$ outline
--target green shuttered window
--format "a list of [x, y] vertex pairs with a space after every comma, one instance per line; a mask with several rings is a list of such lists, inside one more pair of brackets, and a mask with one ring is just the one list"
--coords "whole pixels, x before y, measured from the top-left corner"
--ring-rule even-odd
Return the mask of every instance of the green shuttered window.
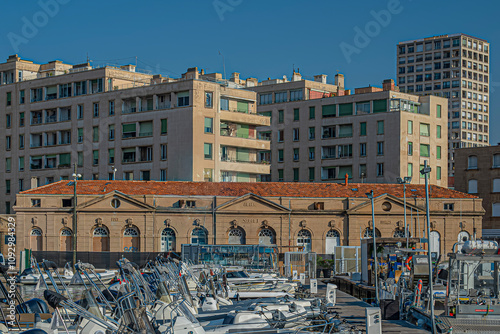
[[336, 105], [323, 105], [322, 108], [322, 117], [326, 118], [329, 117], [335, 117], [336, 115]]
[[348, 103], [344, 104], [340, 104], [339, 107], [339, 116], [346, 116], [353, 115], [353, 104], [351, 103]]
[[376, 113], [383, 112], [387, 112], [387, 100], [385, 99], [381, 100], [374, 100], [373, 103], [373, 112]]

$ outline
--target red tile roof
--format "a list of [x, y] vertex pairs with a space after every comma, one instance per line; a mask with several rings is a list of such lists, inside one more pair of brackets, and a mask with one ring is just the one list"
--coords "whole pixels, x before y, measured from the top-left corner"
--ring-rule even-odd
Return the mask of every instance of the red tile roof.
[[[395, 184], [380, 184], [354, 183], [346, 185], [341, 183], [259, 182], [255, 183], [233, 182], [187, 182], [169, 181], [165, 182], [149, 181], [77, 181], [77, 194], [82, 195], [102, 195], [114, 191], [118, 191], [128, 195], [166, 195], [189, 196], [240, 196], [250, 193], [265, 197], [366, 197], [366, 193], [373, 189], [375, 197], [386, 193], [403, 198], [403, 185]], [[20, 193], [27, 195], [35, 194], [44, 195], [73, 195], [73, 182], [65, 180], [25, 191]], [[430, 198], [477, 198], [476, 196], [437, 186], [431, 185], [430, 190]], [[407, 196], [425, 197], [425, 185], [408, 185], [406, 191]]]

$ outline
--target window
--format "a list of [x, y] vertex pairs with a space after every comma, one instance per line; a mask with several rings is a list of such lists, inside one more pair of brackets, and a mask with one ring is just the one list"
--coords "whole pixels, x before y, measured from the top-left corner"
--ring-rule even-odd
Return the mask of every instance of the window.
[[430, 155], [430, 145], [426, 144], [420, 144], [420, 156], [423, 157], [429, 157]]
[[383, 99], [384, 100], [374, 100], [373, 103], [373, 113], [387, 112], [387, 100]]
[[24, 171], [24, 157], [19, 157], [18, 161], [19, 171]]
[[377, 155], [384, 155], [384, 142], [377, 142]]
[[213, 106], [213, 92], [205, 92], [205, 107], [208, 108], [212, 108]]
[[438, 139], [439, 138], [440, 140], [441, 136], [441, 126], [439, 125], [437, 125], [437, 131], [436, 135]]
[[93, 165], [98, 165], [99, 163], [99, 151], [97, 150], [93, 150]]
[[177, 93], [177, 95], [178, 107], [187, 106], [189, 106], [189, 91], [184, 91], [186, 92], [181, 92]]
[[339, 116], [348, 116], [353, 115], [353, 104], [351, 103], [348, 103], [344, 104], [340, 104], [339, 107]]
[[436, 168], [436, 176], [437, 180], [441, 180], [441, 168], [442, 167], [438, 166]]
[[278, 123], [283, 123], [284, 121], [284, 110], [278, 110]]
[[298, 161], [299, 159], [299, 148], [294, 148], [293, 151], [293, 159], [294, 161]]
[[359, 167], [359, 176], [362, 180], [363, 183], [363, 179], [366, 178], [366, 164], [360, 164]]
[[[6, 136], [6, 150], [11, 150], [11, 136]], [[38, 147], [42, 145], [41, 144], [37, 146], [33, 146], [33, 144], [30, 146], [34, 147]]]
[[212, 143], [204, 143], [204, 158], [207, 159], [212, 159]]
[[284, 179], [283, 173], [283, 169], [278, 169], [278, 181], [282, 182]]
[[141, 180], [145, 181], [149, 181], [151, 180], [150, 171], [148, 170], [146, 171], [141, 171]]
[[384, 170], [384, 164], [382, 163], [377, 163], [377, 176], [383, 176]]
[[384, 134], [384, 121], [377, 121], [377, 135], [379, 135]]
[[22, 127], [25, 125], [25, 113], [23, 112], [22, 111], [19, 115], [19, 126]]
[[229, 100], [226, 98], [221, 98], [220, 101], [220, 109], [223, 110], [229, 110]]
[[296, 108], [297, 109], [293, 109], [293, 118], [294, 116], [293, 120], [295, 121], [299, 121], [300, 113], [300, 109]]
[[93, 103], [93, 117], [99, 117], [99, 103]]
[[313, 167], [309, 167], [309, 181], [314, 181], [315, 177], [315, 168]]
[[276, 92], [275, 95], [275, 103], [287, 102], [287, 92], [285, 91], [283, 92]]
[[108, 163], [110, 164], [114, 164], [115, 162], [115, 150], [113, 149], [108, 149], [108, 158], [109, 156]]
[[407, 172], [407, 176], [412, 177], [413, 175], [413, 165], [412, 163], [408, 163]]
[[293, 168], [293, 180], [294, 182], [298, 182], [299, 180], [299, 168]]
[[25, 102], [25, 92], [24, 90], [20, 90], [20, 99], [19, 104], [24, 104]]
[[24, 189], [24, 181], [23, 179], [19, 179], [18, 181], [18, 185], [19, 191], [23, 191]]
[[352, 157], [352, 145], [338, 145], [338, 158], [341, 158]]
[[136, 160], [136, 148], [134, 147], [132, 148], [122, 148], [122, 162], [124, 163], [128, 163], [135, 162]]
[[497, 179], [493, 179], [493, 191], [491, 191], [495, 193], [500, 192], [500, 180], [498, 177]]
[[328, 180], [335, 179], [336, 177], [336, 167], [322, 167], [321, 174], [322, 181], [323, 180]]
[[315, 107], [313, 106], [311, 107], [309, 107], [309, 118], [310, 120], [315, 119]]
[[314, 160], [315, 158], [315, 147], [309, 147], [309, 160]]
[[83, 119], [83, 105], [77, 105], [77, 119]]
[[293, 141], [299, 141], [299, 128], [293, 128]]
[[365, 157], [366, 155], [366, 143], [360, 143], [360, 157]]
[[335, 136], [335, 126], [327, 126], [322, 128], [322, 137], [323, 139], [334, 138]]
[[423, 136], [430, 136], [430, 124], [420, 123], [420, 135]]
[[31, 207], [41, 207], [41, 199], [31, 199]]
[[11, 184], [10, 180], [6, 180], [6, 194], [10, 194], [11, 192]]
[[468, 169], [477, 169], [477, 157], [475, 156], [469, 156], [468, 159]]
[[161, 122], [161, 133], [162, 135], [167, 134], [167, 119], [162, 119]]
[[83, 128], [78, 128], [77, 131], [77, 141], [78, 143], [82, 143], [83, 141]]
[[98, 142], [99, 140], [99, 128], [100, 127], [96, 126], [94, 127], [93, 128], [93, 142]]
[[366, 122], [361, 122], [360, 125], [360, 136], [366, 136]]
[[19, 135], [19, 147], [20, 149], [24, 149], [24, 135], [20, 134], [22, 135]]
[[473, 179], [472, 179], [468, 181], [468, 193], [471, 194], [477, 194], [478, 187], [478, 183], [477, 180]]
[[[271, 104], [272, 102], [272, 94], [270, 93], [268, 94], [260, 94], [260, 104], [262, 105], [267, 104]], [[222, 107], [221, 105], [221, 109], [223, 110], [227, 110], [229, 109], [222, 109]]]
[[336, 156], [336, 146], [332, 145], [334, 146], [323, 146], [322, 149], [322, 159], [328, 159], [335, 158]]
[[12, 102], [12, 94], [11, 92], [7, 92], [6, 95], [6, 104], [7, 106], [11, 106]]
[[[11, 127], [12, 122], [12, 118], [11, 114], [6, 114], [6, 127], [9, 128]], [[37, 124], [39, 123], [34, 123]]]
[[278, 162], [283, 162], [284, 160], [284, 153], [283, 149], [279, 149], [278, 152]]
[[161, 150], [160, 154], [161, 160], [167, 160], [167, 144], [161, 144], [160, 147], [160, 152]]
[[356, 103], [356, 115], [365, 114], [369, 114], [370, 112], [370, 103], [369, 101], [367, 102], [360, 102]]
[[115, 138], [115, 126], [116, 125], [112, 124], [108, 126], [108, 134], [109, 132], [108, 139], [110, 140], [114, 140]]
[[302, 100], [302, 95], [303, 97], [302, 90], [291, 90], [290, 93], [290, 101], [297, 101]]
[[90, 80], [90, 86], [91, 94], [93, 94], [103, 92], [103, 78], [100, 78], [96, 79]]
[[443, 206], [443, 210], [448, 211], [454, 211], [454, 203], [444, 203]]
[[278, 133], [278, 142], [283, 142], [284, 140], [284, 130], [279, 130]]
[[335, 117], [336, 115], [336, 105], [323, 105], [322, 108], [322, 117], [324, 118]]
[[115, 113], [115, 101], [109, 101], [109, 115], [114, 115]]
[[493, 157], [493, 164], [492, 168], [500, 168], [500, 154], [494, 154]]
[[205, 133], [213, 133], [213, 118], [211, 118], [205, 117], [204, 125], [204, 129]]
[[165, 169], [161, 169], [160, 172], [160, 181], [167, 181], [167, 170]]
[[412, 120], [408, 120], [408, 134], [413, 134], [413, 122]]
[[314, 140], [315, 138], [315, 127], [309, 127], [309, 140]]
[[339, 135], [338, 133], [339, 138], [350, 137], [353, 135], [352, 124], [342, 124], [344, 125], [339, 125]]

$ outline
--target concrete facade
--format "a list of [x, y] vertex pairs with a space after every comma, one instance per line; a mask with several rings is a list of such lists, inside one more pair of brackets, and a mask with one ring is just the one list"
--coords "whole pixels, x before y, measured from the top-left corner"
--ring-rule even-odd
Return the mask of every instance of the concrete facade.
[[449, 123], [449, 174], [453, 177], [455, 168], [455, 148], [488, 146], [489, 140], [489, 65], [490, 45], [486, 40], [464, 34], [451, 34], [401, 42], [397, 43], [397, 63], [396, 68], [400, 90], [408, 93], [422, 95], [435, 95], [444, 97], [449, 99], [448, 113]]
[[[270, 243], [284, 246], [283, 251], [288, 251], [287, 246], [303, 246], [320, 254], [328, 253], [332, 242], [338, 245], [360, 245], [360, 240], [372, 230], [370, 201], [364, 193], [374, 190], [377, 234], [384, 238], [400, 237], [404, 230], [403, 185], [375, 184], [298, 183], [238, 183], [217, 183], [133, 181], [78, 181], [78, 250], [94, 252], [103, 251], [125, 251], [130, 250], [143, 252], [180, 251], [181, 243], [200, 243], [200, 234], [208, 244], [249, 244]], [[17, 250], [27, 248], [50, 251], [71, 250], [72, 206], [73, 184], [62, 181], [17, 194]], [[459, 233], [480, 237], [483, 211], [480, 198], [437, 186], [430, 186], [430, 210], [434, 252], [446, 255], [457, 241]], [[425, 190], [423, 185], [409, 185], [406, 189], [406, 214], [411, 237], [424, 239], [425, 221]]]
[[0, 173], [0, 212], [9, 213], [15, 202], [15, 194], [20, 191], [72, 177], [73, 171], [72, 165], [77, 163], [77, 171], [83, 179], [170, 180], [197, 181], [259, 181], [262, 174], [269, 174], [269, 162], [258, 160], [258, 151], [271, 149], [269, 141], [257, 139], [256, 126], [269, 125], [270, 118], [256, 114], [256, 93], [242, 89], [241, 85], [224, 83], [220, 74], [205, 74], [203, 70], [191, 67], [179, 80], [138, 72], [133, 65], [118, 67], [109, 66], [94, 68], [89, 64], [71, 65], [56, 61], [45, 64], [36, 64], [11, 55], [6, 63], [0, 64], [0, 133], [0, 169], [5, 172]]
[[500, 146], [493, 146], [477, 148], [465, 148], [456, 150], [455, 189], [464, 192], [479, 196], [483, 201], [483, 205], [485, 212], [483, 223], [483, 236], [489, 238], [500, 240]]
[[325, 75], [315, 76], [316, 81], [303, 80], [297, 72], [293, 79], [300, 81], [267, 80], [254, 87], [248, 87], [258, 93], [258, 112], [262, 115], [271, 116], [271, 126], [258, 128], [259, 136], [271, 140], [271, 153], [263, 158], [272, 160], [270, 181], [331, 182], [343, 182], [347, 173], [351, 182], [394, 183], [398, 177], [411, 176], [414, 184], [424, 183], [424, 179], [418, 176], [425, 159], [433, 169], [429, 182], [444, 187], [448, 186], [447, 151], [447, 99], [434, 96], [418, 96], [399, 92], [392, 79], [384, 81], [382, 88], [372, 87], [356, 88], [353, 94], [344, 88], [344, 75], [336, 75], [334, 84], [327, 84]]

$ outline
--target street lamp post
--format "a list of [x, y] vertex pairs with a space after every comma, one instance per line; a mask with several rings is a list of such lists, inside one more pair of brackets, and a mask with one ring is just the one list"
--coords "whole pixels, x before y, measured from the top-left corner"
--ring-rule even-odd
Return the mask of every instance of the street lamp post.
[[401, 178], [397, 178], [398, 185], [399, 184], [403, 184], [404, 192], [404, 224], [406, 243], [406, 248], [410, 247], [409, 246], [409, 238], [407, 225], [406, 210], [406, 184], [412, 183], [411, 182], [412, 177], [404, 177], [403, 179]]
[[377, 256], [376, 235], [375, 221], [374, 208], [374, 201], [373, 190], [371, 190], [370, 193], [366, 193], [367, 197], [371, 200], [372, 216], [372, 230], [373, 238], [374, 256], [374, 260], [375, 282], [376, 302], [376, 306], [379, 306], [379, 296], [378, 275], [378, 265]]
[[77, 166], [75, 162], [74, 167], [74, 172], [72, 175], [74, 180], [73, 185], [74, 190], [73, 203], [73, 222], [72, 226], [73, 230], [73, 268], [75, 269], [77, 254], [77, 182], [78, 178], [81, 178], [81, 174], [77, 174]]
[[431, 331], [433, 334], [437, 333], [436, 329], [434, 311], [434, 302], [432, 272], [432, 259], [430, 245], [430, 222], [429, 199], [429, 194], [428, 175], [431, 171], [431, 169], [428, 165], [426, 159], [424, 162], [424, 168], [419, 172], [425, 176], [425, 184], [426, 206], [426, 217], [427, 229], [428, 247], [427, 251], [428, 259], [429, 281], [429, 291], [430, 293], [429, 300], [431, 312]]

